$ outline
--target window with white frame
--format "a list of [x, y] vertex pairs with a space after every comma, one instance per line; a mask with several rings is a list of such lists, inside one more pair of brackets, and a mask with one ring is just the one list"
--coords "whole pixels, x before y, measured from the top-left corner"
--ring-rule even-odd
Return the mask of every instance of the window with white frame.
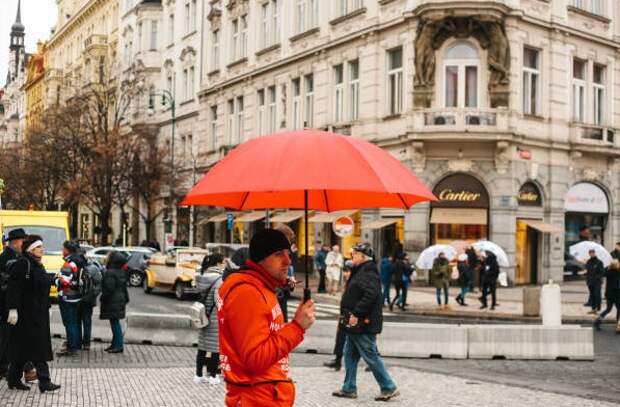
[[229, 99], [227, 102], [227, 113], [226, 140], [229, 144], [233, 144], [234, 125], [235, 119], [235, 103], [234, 99]]
[[236, 129], [236, 136], [235, 145], [244, 141], [244, 100], [242, 95], [236, 98], [235, 110], [236, 108], [236, 121], [235, 125]]
[[311, 29], [317, 26], [318, 22], [318, 4], [319, 0], [296, 0], [295, 15], [295, 19], [296, 33], [302, 33]]
[[591, 2], [591, 9], [590, 11], [594, 14], [600, 15], [604, 15], [604, 0], [590, 0]]
[[343, 16], [353, 12], [364, 7], [363, 0], [338, 0], [336, 3], [337, 10], [336, 11], [336, 16]]
[[241, 29], [239, 38], [240, 42], [239, 47], [240, 51], [240, 55], [239, 58], [243, 58], [247, 56], [247, 45], [248, 23], [248, 19], [247, 15], [243, 15], [240, 19], [241, 21], [240, 20]]
[[301, 101], [301, 79], [299, 78], [292, 79], [292, 128], [297, 129], [302, 127], [301, 118]]
[[213, 105], [210, 109], [210, 128], [211, 146], [214, 150], [217, 146], [217, 126], [218, 112], [217, 105]]
[[263, 49], [279, 43], [279, 27], [278, 23], [279, 13], [277, 0], [271, 0], [261, 5], [260, 40], [260, 48]]
[[524, 47], [523, 58], [523, 113], [529, 115], [540, 115], [540, 71], [540, 51], [528, 47]]
[[276, 98], [277, 94], [275, 85], [268, 88], [268, 92], [269, 100], [268, 98], [269, 106], [269, 125], [268, 132], [271, 133], [275, 132], [276, 128], [277, 114]]
[[183, 87], [182, 101], [183, 100], [187, 100], [189, 97], [189, 93], [188, 89], [189, 85], [189, 76], [188, 69], [184, 69], [183, 72], [183, 78], [182, 76], [183, 82], [182, 81]]
[[157, 50], [158, 48], [158, 22], [157, 20], [153, 20], [152, 19], [151, 24], [150, 49], [153, 50]]
[[240, 54], [239, 49], [239, 20], [234, 18], [231, 22], [231, 34], [230, 53], [231, 51], [230, 58], [230, 62], [234, 62], [238, 59]]
[[480, 61], [478, 51], [474, 46], [466, 42], [457, 42], [446, 49], [444, 56], [444, 103], [445, 107], [473, 108], [479, 106], [479, 83]]
[[267, 133], [267, 118], [265, 92], [264, 88], [257, 91], [257, 132], [260, 136]]
[[174, 14], [170, 14], [168, 20], [168, 42], [169, 44], [173, 44], [174, 42]]
[[304, 76], [304, 88], [305, 92], [304, 101], [304, 127], [313, 127], [314, 105], [314, 79], [313, 74], [308, 74]]
[[349, 86], [349, 106], [348, 110], [349, 120], [354, 120], [358, 119], [359, 115], [359, 94], [360, 96], [359, 87], [359, 61], [358, 59], [348, 62]]
[[212, 70], [218, 70], [220, 65], [220, 31], [215, 29], [212, 33], [212, 45], [211, 56]]
[[190, 3], [189, 1], [185, 3], [184, 8], [184, 33], [187, 34], [191, 31], [191, 8]]
[[593, 70], [593, 109], [594, 107], [593, 115], [594, 123], [598, 125], [605, 125], [605, 104], [605, 67], [594, 63]]
[[188, 72], [189, 78], [188, 82], [187, 99], [191, 99], [194, 97], [195, 81], [195, 70], [194, 66], [193, 66], [189, 68], [189, 74]]
[[586, 78], [586, 68], [587, 64], [586, 61], [577, 58], [573, 58], [573, 73], [572, 88], [573, 120], [577, 122], [583, 122], [585, 119], [585, 100]]
[[196, 25], [197, 5], [197, 0], [191, 0], [190, 7], [190, 25], [189, 23], [190, 28], [190, 32], [192, 32], [196, 30]]
[[333, 67], [334, 87], [334, 122], [337, 123], [343, 121], [344, 105], [344, 71], [343, 64], [340, 64]]
[[136, 48], [136, 52], [140, 52], [142, 50], [143, 32], [143, 26], [142, 22], [139, 22], [137, 25], [137, 33]]
[[402, 112], [403, 104], [403, 61], [402, 48], [401, 47], [388, 51], [388, 72], [387, 70], [388, 78], [388, 102], [389, 114], [394, 115]]

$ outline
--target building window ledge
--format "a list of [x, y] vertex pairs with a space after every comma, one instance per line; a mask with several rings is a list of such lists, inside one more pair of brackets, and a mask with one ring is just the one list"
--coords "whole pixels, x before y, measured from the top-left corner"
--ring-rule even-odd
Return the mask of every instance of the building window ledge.
[[193, 102], [194, 102], [194, 98], [190, 98], [190, 99], [185, 100], [180, 103], [180, 106], [184, 106], [189, 104]]
[[355, 10], [351, 12], [344, 15], [338, 17], [330, 21], [329, 20], [329, 24], [333, 26], [353, 18], [360, 15], [365, 14], [367, 10], [365, 6]]
[[382, 6], [385, 5], [386, 5], [395, 1], [396, 0], [379, 0], [378, 4]]
[[385, 116], [382, 117], [382, 120], [385, 121], [391, 120], [398, 119], [402, 117], [402, 114], [400, 113], [395, 113], [393, 114], [389, 114]]
[[276, 43], [276, 44], [271, 45], [260, 50], [255, 53], [256, 56], [261, 56], [270, 52], [276, 50], [280, 49], [281, 46], [280, 43]]
[[528, 113], [524, 114], [524, 118], [528, 120], [532, 120], [542, 122], [546, 121], [544, 120], [546, 119], [542, 116], [537, 114], [526, 114]]
[[182, 38], [182, 40], [185, 40], [198, 32], [197, 31], [196, 29], [193, 30], [185, 34]]
[[306, 31], [302, 32], [290, 37], [289, 40], [290, 42], [294, 42], [301, 39], [312, 35], [319, 32], [320, 28], [317, 26]]
[[211, 77], [214, 76], [218, 75], [220, 73], [220, 69], [218, 68], [213, 70], [212, 70], [207, 73], [207, 76]]
[[236, 66], [246, 63], [248, 59], [246, 58], [248, 57], [243, 57], [241, 58], [236, 60], [232, 62], [227, 65], [227, 69], [230, 69]]
[[568, 5], [570, 6], [567, 6], [568, 11], [588, 17], [597, 20], [606, 24], [610, 24], [611, 20], [608, 18], [604, 16], [597, 14], [591, 12], [577, 7], [572, 6]]

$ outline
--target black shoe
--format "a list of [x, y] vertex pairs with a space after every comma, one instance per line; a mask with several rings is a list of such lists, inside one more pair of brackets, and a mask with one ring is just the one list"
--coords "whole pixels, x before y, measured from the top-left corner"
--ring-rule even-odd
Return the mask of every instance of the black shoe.
[[107, 352], [115, 348], [111, 345], [104, 349], [105, 352]]
[[113, 354], [119, 353], [123, 353], [124, 349], [122, 348], [112, 348], [109, 350], [107, 350], [108, 353]]
[[588, 303], [584, 303], [583, 306], [586, 307], [591, 307], [592, 305], [593, 304], [586, 302]]
[[601, 328], [602, 320], [599, 316], [594, 322], [593, 324], [595, 329], [598, 331], [601, 331]]
[[462, 302], [461, 295], [458, 295], [455, 299], [458, 304], [461, 305], [462, 305]]
[[357, 397], [357, 393], [355, 392], [346, 392], [342, 390], [340, 390], [332, 392], [332, 396], [342, 398], [356, 399]]
[[335, 360], [331, 360], [333, 361], [323, 363], [323, 366], [334, 369], [334, 370], [339, 371], [341, 370], [341, 363], [339, 363]]
[[487, 307], [488, 306], [483, 304], [480, 308], [481, 309], [486, 309]]
[[400, 395], [400, 394], [399, 390], [395, 388], [395, 389], [391, 390], [381, 391], [381, 394], [376, 397], [375, 396], [375, 401], [387, 401]]
[[18, 390], [29, 391], [31, 387], [27, 386], [20, 381], [16, 383], [9, 383], [8, 386], [9, 389], [14, 389]]
[[70, 357], [75, 355], [76, 353], [76, 352], [71, 350], [65, 349], [62, 350], [56, 353], [56, 356], [59, 357]]
[[61, 385], [55, 384], [51, 382], [47, 382], [43, 384], [41, 384], [39, 385], [39, 389], [41, 393], [50, 392], [52, 392], [61, 388]]
[[490, 308], [491, 312], [493, 310], [495, 310], [495, 306], [492, 305]]
[[463, 306], [467, 306], [470, 304], [468, 304], [463, 301], [462, 302], [460, 305]]
[[389, 310], [392, 311], [393, 311], [393, 307], [394, 305], [395, 304], [391, 303], [389, 305]]

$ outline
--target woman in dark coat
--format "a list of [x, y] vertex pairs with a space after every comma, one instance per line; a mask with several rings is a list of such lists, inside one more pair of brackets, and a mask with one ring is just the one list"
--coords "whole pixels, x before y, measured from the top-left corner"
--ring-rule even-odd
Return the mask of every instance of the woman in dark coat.
[[9, 311], [8, 322], [11, 326], [9, 336], [9, 356], [10, 366], [7, 380], [9, 389], [30, 390], [21, 381], [24, 363], [31, 361], [36, 369], [41, 392], [58, 390], [61, 386], [51, 382], [49, 367], [47, 362], [53, 359], [50, 329], [49, 311], [50, 305], [49, 294], [53, 279], [46, 272], [41, 260], [44, 253], [42, 238], [37, 235], [28, 235], [24, 241], [24, 255], [18, 259], [13, 267], [9, 278], [7, 292], [7, 307]]
[[123, 335], [120, 320], [125, 318], [125, 313], [126, 305], [129, 301], [129, 297], [127, 287], [127, 275], [125, 270], [128, 259], [126, 255], [117, 251], [113, 251], [109, 255], [106, 265], [106, 270], [103, 275], [101, 301], [100, 319], [110, 321], [113, 337], [111, 346], [104, 350], [109, 353], [122, 353], [124, 348]]
[[612, 311], [614, 306], [616, 307], [616, 321], [618, 321], [620, 317], [620, 263], [617, 259], [613, 259], [605, 272], [606, 283], [605, 288], [606, 308], [597, 318], [594, 324], [596, 329], [600, 330], [603, 319]]
[[458, 281], [459, 286], [461, 290], [460, 294], [456, 297], [456, 301], [459, 305], [464, 306], [468, 306], [465, 302], [466, 295], [470, 290], [473, 283], [473, 269], [469, 266], [468, 261], [468, 257], [465, 253], [458, 256], [457, 263], [457, 269], [459, 274]]
[[478, 298], [482, 304], [480, 308], [483, 309], [487, 308], [487, 298], [488, 294], [491, 294], [492, 302], [490, 310], [494, 310], [497, 305], [496, 292], [497, 281], [500, 271], [496, 256], [491, 251], [486, 251], [486, 255], [482, 264], [482, 281], [483, 287], [482, 296]]

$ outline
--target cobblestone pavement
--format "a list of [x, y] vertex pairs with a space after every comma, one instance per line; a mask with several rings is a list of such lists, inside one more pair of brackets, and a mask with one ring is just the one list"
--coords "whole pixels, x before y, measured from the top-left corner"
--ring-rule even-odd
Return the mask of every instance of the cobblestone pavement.
[[[620, 375], [617, 359], [605, 363], [573, 362], [458, 361], [435, 360], [387, 359], [387, 364], [402, 393], [402, 397], [389, 404], [396, 406], [422, 406], [442, 404], [452, 406], [516, 406], [539, 405], [577, 406], [612, 406], [619, 399], [615, 382]], [[0, 382], [0, 405], [9, 407], [104, 406], [221, 406], [224, 393], [223, 385], [197, 385], [192, 382], [195, 348], [132, 345], [127, 345], [123, 355], [108, 355], [102, 351], [107, 344], [96, 343], [90, 352], [83, 352], [73, 358], [54, 361], [51, 365], [53, 380], [64, 386], [59, 392], [42, 395], [34, 388], [27, 392], [8, 390], [5, 381]], [[333, 399], [330, 394], [340, 386], [345, 372], [333, 372], [320, 366], [330, 357], [326, 355], [294, 354], [292, 358], [293, 375], [297, 383], [297, 406], [373, 406], [378, 404], [372, 400], [379, 390], [370, 373], [364, 372], [361, 363], [358, 375], [359, 400], [355, 401]], [[55, 341], [55, 348], [61, 344]]]

